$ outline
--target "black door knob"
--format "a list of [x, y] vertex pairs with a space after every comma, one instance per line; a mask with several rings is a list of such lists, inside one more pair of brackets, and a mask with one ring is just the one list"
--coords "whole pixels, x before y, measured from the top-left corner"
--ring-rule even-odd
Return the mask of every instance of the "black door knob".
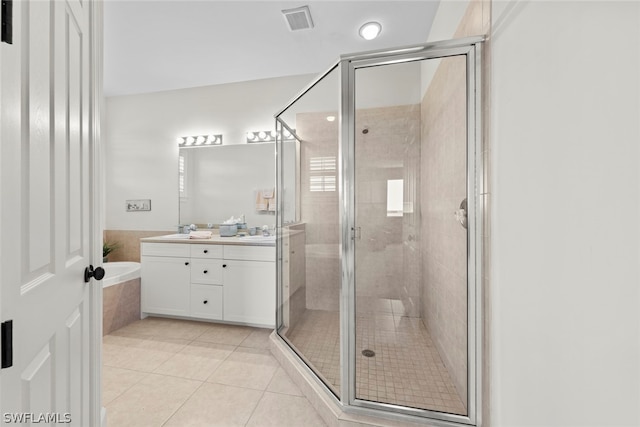
[[203, 273], [206, 274], [208, 273], [208, 270], [204, 270]]
[[204, 300], [203, 303], [203, 304], [207, 304], [208, 302], [208, 300]]
[[97, 267], [94, 271], [94, 268], [91, 264], [90, 266], [85, 268], [84, 275], [84, 282], [87, 283], [89, 282], [91, 278], [93, 278], [98, 281], [102, 280], [103, 279], [105, 275], [105, 270], [101, 267]]
[[206, 254], [207, 252], [208, 254], [208, 250], [206, 248], [203, 252]]
[[188, 266], [189, 264], [189, 262], [185, 262], [185, 266]]
[[225, 264], [223, 264], [222, 267], [225, 268], [228, 266]]

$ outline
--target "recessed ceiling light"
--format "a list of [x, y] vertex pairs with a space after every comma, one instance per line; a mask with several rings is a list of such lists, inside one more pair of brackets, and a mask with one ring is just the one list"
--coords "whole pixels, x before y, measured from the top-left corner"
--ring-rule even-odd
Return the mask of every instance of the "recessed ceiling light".
[[376, 38], [380, 34], [381, 30], [381, 24], [377, 22], [373, 21], [364, 24], [360, 27], [359, 32], [360, 36], [366, 40], [372, 40]]

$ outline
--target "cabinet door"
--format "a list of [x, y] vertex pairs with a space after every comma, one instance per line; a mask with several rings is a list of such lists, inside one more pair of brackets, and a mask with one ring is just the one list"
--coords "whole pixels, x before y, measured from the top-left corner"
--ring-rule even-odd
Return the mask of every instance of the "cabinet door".
[[275, 262], [253, 261], [225, 260], [223, 264], [224, 298], [224, 320], [271, 327], [275, 326]]
[[142, 256], [141, 263], [142, 312], [151, 313], [185, 316], [189, 315], [190, 258], [146, 257]]

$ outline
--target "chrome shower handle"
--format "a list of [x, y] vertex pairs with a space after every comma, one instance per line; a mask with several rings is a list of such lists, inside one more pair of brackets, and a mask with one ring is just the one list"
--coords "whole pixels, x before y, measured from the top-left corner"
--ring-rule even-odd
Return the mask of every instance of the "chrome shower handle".
[[454, 212], [454, 215], [457, 221], [466, 229], [467, 229], [467, 200], [465, 197], [461, 203], [459, 209]]

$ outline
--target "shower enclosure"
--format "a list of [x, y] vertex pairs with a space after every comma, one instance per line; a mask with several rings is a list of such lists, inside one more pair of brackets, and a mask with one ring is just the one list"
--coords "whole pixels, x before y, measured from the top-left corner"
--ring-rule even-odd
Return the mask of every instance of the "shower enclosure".
[[301, 364], [305, 364], [324, 388], [345, 411], [410, 420], [431, 419], [476, 425], [479, 420], [481, 348], [481, 242], [482, 210], [478, 205], [482, 179], [479, 81], [481, 37], [344, 56], [275, 116], [278, 134], [294, 133], [300, 142], [293, 160], [291, 150], [285, 151], [281, 140], [277, 141], [277, 189], [280, 206], [277, 213], [278, 293], [277, 332]]

